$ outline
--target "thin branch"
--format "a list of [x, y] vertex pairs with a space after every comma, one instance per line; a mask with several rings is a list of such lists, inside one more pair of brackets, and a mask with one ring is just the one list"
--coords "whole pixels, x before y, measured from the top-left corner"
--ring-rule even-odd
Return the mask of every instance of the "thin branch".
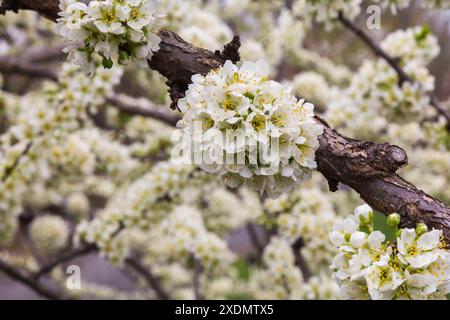
[[30, 149], [31, 149], [33, 142], [31, 141], [29, 141], [24, 149], [17, 157], [12, 165], [6, 168], [4, 174], [1, 179], [1, 182], [5, 183], [8, 179], [14, 172], [18, 166], [20, 162], [21, 159], [28, 154]]
[[123, 95], [114, 94], [106, 98], [106, 101], [113, 106], [118, 108], [122, 112], [132, 115], [137, 115], [152, 118], [158, 120], [171, 126], [175, 126], [180, 118], [178, 116], [172, 115], [164, 111], [158, 110], [157, 111], [157, 107], [151, 104], [146, 100], [136, 99]]
[[90, 244], [63, 253], [57, 257], [53, 259], [46, 264], [40, 267], [40, 269], [33, 275], [37, 279], [51, 272], [55, 268], [59, 265], [63, 263], [73, 259], [77, 257], [85, 255], [89, 253], [95, 252], [97, 249], [96, 245]]
[[0, 56], [0, 70], [4, 73], [8, 73], [15, 74], [13, 73], [21, 74], [25, 74], [31, 77], [36, 78], [42, 78], [49, 79], [55, 81], [58, 79], [57, 74], [53, 70], [48, 67], [44, 66], [39, 66], [29, 61], [11, 56]]
[[[174, 127], [180, 118], [176, 115], [172, 115], [165, 111], [158, 110], [159, 107], [150, 103], [146, 100], [142, 99], [137, 99], [121, 94], [114, 94], [106, 98], [106, 102], [119, 109], [120, 111], [130, 115], [135, 115], [152, 118], [160, 121]], [[56, 81], [58, 80], [57, 72], [46, 67], [41, 67], [27, 60], [10, 56], [0, 56], [0, 71], [7, 73], [15, 73]]]
[[[416, 83], [402, 68], [399, 63], [398, 59], [392, 57], [382, 49], [380, 45], [373, 39], [370, 36], [366, 31], [357, 25], [347, 18], [340, 12], [338, 16], [339, 21], [348, 29], [364, 42], [374, 53], [378, 57], [383, 59], [394, 69], [398, 76], [399, 80], [399, 87], [405, 82]], [[436, 111], [444, 117], [447, 121], [449, 130], [450, 130], [450, 112], [449, 112], [442, 108], [434, 97], [430, 95], [430, 103]]]
[[60, 44], [52, 47], [47, 47], [31, 48], [25, 51], [21, 58], [34, 63], [40, 63], [47, 62], [60, 59], [66, 57], [67, 54], [63, 51], [66, 45]]
[[303, 278], [306, 282], [311, 278], [312, 274], [312, 273], [309, 267], [300, 250], [304, 245], [304, 241], [300, 236], [292, 245], [292, 249], [294, 254], [295, 264], [300, 270], [303, 276]]
[[152, 272], [150, 266], [144, 266], [139, 260], [132, 258], [127, 258], [125, 262], [131, 268], [145, 279], [147, 283], [156, 293], [160, 299], [165, 300], [170, 300], [170, 295], [162, 285], [160, 281]]
[[194, 266], [193, 279], [193, 284], [194, 296], [195, 300], [201, 300], [203, 299], [201, 293], [200, 287], [201, 287], [200, 279], [203, 268], [200, 261], [194, 256], [193, 257]]
[[21, 270], [17, 270], [6, 262], [0, 259], [0, 271], [2, 272], [11, 278], [16, 280], [22, 283], [37, 293], [41, 296], [53, 300], [60, 300], [64, 298], [63, 296], [53, 291], [42, 284], [35, 279], [31, 274], [27, 274]]

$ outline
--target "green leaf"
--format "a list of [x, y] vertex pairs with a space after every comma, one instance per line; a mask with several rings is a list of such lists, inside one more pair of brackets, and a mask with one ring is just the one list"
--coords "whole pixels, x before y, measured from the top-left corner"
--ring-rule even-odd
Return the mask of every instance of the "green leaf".
[[248, 280], [250, 276], [250, 268], [249, 264], [246, 260], [242, 259], [240, 259], [236, 261], [234, 265], [236, 269], [237, 273], [239, 279], [244, 280]]
[[396, 238], [394, 233], [394, 229], [389, 227], [387, 223], [387, 216], [382, 213], [374, 211], [374, 230], [376, 230], [380, 231], [386, 235], [386, 240], [390, 241], [391, 242], [395, 242]]

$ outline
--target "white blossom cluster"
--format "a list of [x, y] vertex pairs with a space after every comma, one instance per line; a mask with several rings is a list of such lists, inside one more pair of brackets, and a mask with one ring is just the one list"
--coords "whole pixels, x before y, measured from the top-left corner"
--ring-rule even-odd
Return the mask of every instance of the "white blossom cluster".
[[166, 250], [174, 255], [178, 257], [193, 255], [193, 259], [198, 259], [203, 267], [207, 269], [211, 269], [211, 267], [226, 266], [232, 262], [233, 256], [229, 250], [226, 242], [213, 232], [209, 232], [206, 228], [200, 211], [192, 207], [184, 206], [179, 206], [161, 223], [162, 233], [166, 238], [165, 245], [167, 246]]
[[328, 30], [332, 28], [333, 22], [337, 19], [340, 11], [346, 18], [353, 19], [360, 14], [362, 1], [363, 0], [297, 0], [292, 5], [294, 13], [299, 17], [308, 21], [314, 21], [320, 23], [324, 23]]
[[316, 105], [324, 107], [330, 102], [330, 88], [327, 82], [323, 76], [315, 72], [309, 71], [311, 72], [303, 72], [298, 74], [294, 77], [290, 83], [292, 87], [293, 93], [297, 96], [302, 97]]
[[66, 222], [60, 217], [52, 215], [45, 215], [37, 217], [30, 226], [30, 234], [31, 238], [41, 252], [48, 255], [56, 253], [60, 251], [66, 247], [68, 242], [69, 236], [69, 228]]
[[440, 50], [437, 38], [432, 34], [430, 28], [426, 25], [406, 29], [404, 30], [398, 30], [387, 35], [385, 39], [380, 44], [383, 50], [392, 57], [401, 59], [400, 61], [403, 66], [408, 69], [407, 65], [410, 64], [421, 66], [426, 66], [439, 54]]
[[[356, 208], [354, 214], [337, 223], [330, 235], [331, 242], [340, 250], [332, 262], [333, 277], [339, 284], [341, 297], [345, 299], [445, 299], [445, 295], [450, 292], [450, 256], [440, 230], [435, 230], [428, 231], [424, 224], [419, 224], [415, 230], [407, 228], [398, 230], [395, 244], [385, 240], [386, 236], [380, 231], [373, 231], [373, 211], [369, 206], [365, 205]], [[398, 226], [399, 214], [397, 219], [393, 224]]]
[[[430, 105], [429, 94], [434, 88], [434, 78], [425, 66], [440, 52], [436, 39], [429, 31], [428, 27], [416, 27], [410, 29], [397, 31], [387, 36], [381, 45], [389, 54], [398, 59], [406, 74], [412, 78], [414, 82], [404, 81], [400, 87], [398, 76], [394, 69], [383, 60], [379, 59], [375, 61], [365, 60], [352, 79], [347, 89], [333, 88], [331, 95], [331, 100], [327, 113], [328, 118], [336, 126], [346, 123], [351, 119], [351, 125], [346, 128], [347, 133], [360, 138], [374, 138], [386, 129], [389, 123], [407, 124], [412, 121], [429, 116], [433, 109]], [[366, 126], [369, 120], [372, 126]]]
[[290, 299], [299, 300], [308, 299], [338, 299], [338, 288], [330, 276], [323, 272], [313, 276], [307, 280], [304, 279], [301, 271], [295, 263], [294, 253], [290, 243], [284, 239], [277, 237], [273, 237], [264, 250], [263, 259], [265, 268], [259, 271], [253, 276], [252, 285], [256, 287], [256, 299]]
[[301, 299], [303, 292], [303, 277], [301, 271], [295, 264], [294, 255], [289, 242], [279, 238], [273, 237], [267, 246], [264, 251], [263, 260], [267, 268], [267, 272], [265, 275], [267, 288], [271, 288], [270, 293], [274, 295], [278, 299]]
[[336, 253], [336, 249], [329, 243], [328, 234], [336, 221], [337, 217], [332, 202], [323, 191], [317, 188], [306, 188], [304, 189], [295, 190], [289, 194], [284, 194], [276, 199], [267, 199], [264, 204], [266, 211], [271, 215], [276, 215], [275, 221], [278, 231], [278, 235], [292, 244], [298, 239], [302, 237], [303, 243], [301, 251], [311, 268], [315, 270], [327, 269], [330, 261]]
[[[380, 5], [384, 8], [390, 9], [391, 13], [396, 14], [397, 14], [398, 10], [404, 9], [411, 5], [414, 2], [411, 0], [377, 0], [376, 2], [382, 4]], [[423, 7], [428, 8], [446, 8], [450, 7], [450, 3], [446, 0], [423, 0], [416, 2]]]
[[[265, 61], [251, 62], [244, 62], [240, 68], [227, 60], [224, 66], [211, 72], [205, 76], [195, 75], [185, 97], [179, 101], [178, 107], [184, 114], [178, 126], [182, 131], [182, 140], [178, 147], [185, 161], [195, 161], [197, 155], [201, 157], [197, 164], [204, 170], [221, 176], [228, 186], [236, 187], [245, 182], [260, 193], [266, 192], [272, 196], [291, 189], [297, 184], [305, 180], [316, 166], [314, 155], [318, 145], [317, 137], [322, 133], [321, 126], [314, 121], [313, 105], [297, 99], [291, 94], [289, 89], [274, 81], [268, 80], [268, 65]], [[195, 151], [201, 154], [193, 154], [190, 147], [195, 145]]]
[[[71, 179], [80, 174], [93, 174], [95, 167], [95, 158], [86, 143], [89, 139], [79, 137], [80, 132], [74, 132], [80, 128], [81, 121], [88, 121], [86, 109], [89, 103], [93, 108], [104, 101], [104, 95], [111, 91], [113, 86], [120, 78], [121, 73], [116, 70], [109, 70], [101, 71], [90, 80], [76, 68], [64, 65], [60, 80], [58, 84], [49, 83], [40, 97], [35, 92], [19, 99], [6, 95], [4, 104], [10, 125], [7, 132], [1, 136], [0, 156], [2, 160], [0, 167], [0, 176], [4, 177], [0, 183], [0, 219], [2, 223], [0, 238], [11, 239], [17, 226], [17, 216], [24, 205], [33, 203], [43, 205], [46, 201], [51, 203], [61, 196], [62, 185], [58, 185], [60, 178], [66, 179], [66, 184]], [[113, 151], [116, 157], [118, 149]]]
[[127, 1], [117, 0], [110, 0], [92, 1], [87, 4], [73, 0], [62, 0], [60, 6], [61, 10], [58, 25], [58, 32], [71, 43], [67, 50], [70, 60], [83, 67], [86, 72], [90, 73], [94, 71], [96, 62], [100, 56], [104, 68], [111, 68], [114, 63], [127, 64], [131, 61], [142, 67], [147, 65], [146, 60], [151, 58], [155, 52], [159, 50], [159, 44], [161, 40], [157, 34], [161, 17], [158, 11], [159, 4], [157, 0], [131, 0]]

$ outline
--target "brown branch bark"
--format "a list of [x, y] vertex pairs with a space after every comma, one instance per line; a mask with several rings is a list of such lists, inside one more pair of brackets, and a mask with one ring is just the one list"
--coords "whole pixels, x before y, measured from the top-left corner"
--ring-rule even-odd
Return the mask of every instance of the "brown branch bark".
[[379, 144], [351, 139], [341, 135], [327, 125], [323, 120], [319, 119], [324, 125], [324, 133], [319, 138], [320, 146], [316, 153], [316, 158], [318, 165], [318, 169], [328, 180], [331, 192], [336, 190], [339, 182], [349, 186], [359, 193], [362, 199], [375, 209], [386, 214], [396, 212], [400, 214], [402, 226], [412, 226], [421, 221], [430, 227], [443, 230], [447, 243], [450, 243], [450, 207], [422, 191], [396, 174], [397, 169], [407, 164], [407, 153], [399, 147], [385, 143]]
[[130, 97], [123, 95], [113, 95], [106, 98], [106, 101], [113, 106], [117, 107], [121, 111], [127, 114], [132, 115], [137, 115], [145, 117], [149, 117], [160, 121], [166, 124], [174, 127], [180, 118], [163, 111], [157, 109], [153, 106], [147, 103], [138, 101]]
[[169, 300], [171, 299], [169, 294], [162, 285], [159, 279], [153, 274], [151, 270], [148, 266], [144, 266], [138, 259], [131, 258], [126, 259], [126, 264], [132, 269], [139, 274], [145, 279], [147, 283], [156, 293], [158, 297], [162, 300]]
[[89, 244], [72, 250], [71, 251], [67, 251], [58, 256], [54, 258], [50, 261], [40, 267], [40, 268], [34, 275], [35, 278], [39, 278], [51, 272], [55, 268], [59, 265], [63, 263], [71, 260], [77, 257], [96, 251], [97, 247], [93, 244]]
[[48, 288], [34, 279], [32, 275], [26, 273], [21, 270], [18, 270], [4, 261], [0, 259], [0, 271], [7, 275], [11, 278], [16, 280], [22, 283], [28, 287], [41, 296], [48, 299], [55, 300], [59, 300], [64, 298], [62, 296]]
[[193, 261], [194, 265], [193, 269], [193, 283], [194, 299], [197, 300], [203, 300], [203, 298], [201, 292], [201, 283], [200, 279], [203, 268], [200, 261], [193, 255]]
[[295, 264], [300, 270], [302, 274], [303, 278], [305, 282], [308, 282], [311, 277], [312, 277], [312, 273], [307, 262], [304, 258], [300, 250], [304, 245], [304, 240], [300, 237], [292, 244], [292, 248], [294, 256]]
[[58, 78], [56, 73], [48, 67], [36, 65], [36, 64], [26, 60], [17, 58], [12, 56], [0, 56], [0, 69], [2, 73], [9, 74], [15, 74], [13, 73], [21, 74], [25, 74], [33, 78], [43, 78], [52, 80], [56, 82]]
[[[401, 215], [403, 226], [411, 226], [418, 222], [424, 222], [430, 227], [442, 229], [448, 243], [450, 243], [450, 207], [420, 190], [400, 177], [396, 173], [397, 169], [407, 164], [407, 155], [401, 148], [387, 144], [376, 144], [369, 142], [355, 140], [341, 135], [328, 126], [323, 120], [317, 119], [324, 127], [324, 134], [319, 138], [320, 146], [316, 154], [318, 169], [329, 182], [331, 191], [336, 191], [339, 182], [346, 184], [356, 190], [365, 201], [375, 209], [386, 214], [397, 212]], [[226, 59], [237, 60], [238, 56], [239, 41], [237, 37], [226, 48], [222, 53], [208, 51], [194, 46], [186, 42], [173, 32], [162, 30], [160, 34], [161, 40], [161, 48], [148, 63], [150, 67], [167, 77], [173, 100], [172, 106], [176, 106], [177, 99], [183, 96], [193, 74], [205, 74], [211, 69], [222, 65]], [[23, 4], [55, 20], [57, 11], [49, 13], [49, 2], [57, 3], [57, 0], [38, 1], [22, 0], [16, 0], [16, 4]], [[29, 2], [34, 2], [32, 7]]]

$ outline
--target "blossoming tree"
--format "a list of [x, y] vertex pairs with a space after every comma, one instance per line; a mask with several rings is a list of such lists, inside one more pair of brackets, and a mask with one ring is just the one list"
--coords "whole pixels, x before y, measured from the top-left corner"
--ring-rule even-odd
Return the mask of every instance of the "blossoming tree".
[[[437, 38], [427, 24], [389, 32], [378, 42], [360, 19], [367, 4], [360, 0], [233, 1], [129, 0], [78, 1], [74, 0], [0, 0], [0, 79], [3, 86], [0, 97], [0, 272], [24, 284], [43, 297], [51, 299], [81, 298], [202, 299], [234, 298], [275, 299], [444, 299], [450, 291], [450, 206], [450, 104], [437, 99], [435, 78], [427, 67], [442, 52]], [[135, 275], [132, 293], [84, 279], [77, 288], [66, 285], [66, 267], [87, 253], [99, 256], [117, 268]], [[355, 57], [347, 66], [310, 48], [319, 46], [309, 38], [312, 31], [323, 34], [323, 42], [331, 35], [354, 34], [359, 50], [351, 53], [341, 46], [350, 40], [338, 40], [334, 49]], [[411, 9], [414, 1], [372, 0], [389, 16]], [[420, 12], [443, 12], [448, 24], [448, 1], [420, 0]], [[359, 53], [363, 47], [375, 54], [373, 59]]]

